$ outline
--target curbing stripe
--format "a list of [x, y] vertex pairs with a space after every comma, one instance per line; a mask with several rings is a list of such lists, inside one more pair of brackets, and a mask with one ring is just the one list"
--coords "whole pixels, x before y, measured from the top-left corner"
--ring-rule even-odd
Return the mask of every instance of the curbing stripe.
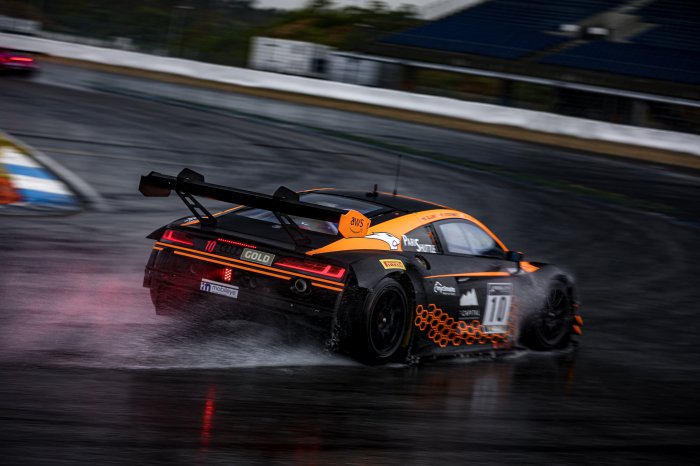
[[20, 165], [5, 163], [4, 166], [6, 171], [16, 177], [21, 176], [30, 178], [34, 178], [50, 180], [56, 180], [55, 176], [43, 169], [38, 167], [29, 167], [25, 165]]
[[[69, 197], [74, 197], [74, 194], [69, 190], [65, 184], [55, 179], [33, 177], [15, 174], [8, 170], [12, 184], [18, 191], [29, 191], [40, 192], [63, 195]], [[78, 203], [74, 201], [73, 203]]]
[[[54, 175], [53, 179], [65, 184], [73, 199], [73, 206], [78, 207], [82, 201], [95, 211], [106, 212], [111, 210], [99, 194], [88, 184], [72, 172], [38, 150], [0, 130], [0, 140], [5, 140], [19, 149], [0, 151], [0, 160], [4, 158], [4, 153], [10, 152], [9, 159], [13, 161], [12, 165], [20, 165], [25, 167], [42, 168]], [[54, 205], [60, 200], [59, 195], [65, 195], [58, 193], [48, 193], [44, 192], [41, 203]], [[29, 195], [34, 195], [29, 188], [25, 193]]]
[[3, 145], [0, 149], [0, 160], [3, 164], [3, 168], [10, 186], [19, 198], [2, 204], [9, 206], [23, 206], [27, 207], [36, 206], [70, 208], [79, 207], [80, 203], [77, 197], [65, 184], [27, 155], [21, 152], [17, 147]]
[[17, 188], [22, 198], [22, 202], [25, 203], [39, 205], [45, 205], [69, 207], [77, 206], [78, 204], [77, 198], [72, 194], [60, 194], [43, 191], [38, 191], [36, 190]]
[[12, 165], [25, 167], [30, 168], [43, 168], [33, 160], [18, 151], [13, 147], [6, 147], [4, 148], [0, 148], [1, 153], [4, 164], [6, 166]]

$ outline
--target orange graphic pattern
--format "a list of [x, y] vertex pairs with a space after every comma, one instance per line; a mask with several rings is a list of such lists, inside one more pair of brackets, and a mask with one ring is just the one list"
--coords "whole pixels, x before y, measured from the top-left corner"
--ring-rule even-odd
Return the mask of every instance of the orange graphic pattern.
[[442, 348], [450, 345], [454, 346], [492, 343], [495, 347], [511, 344], [514, 333], [512, 318], [507, 333], [485, 334], [479, 320], [473, 320], [469, 323], [452, 318], [445, 312], [433, 304], [429, 304], [427, 309], [420, 305], [416, 309], [416, 315], [414, 323], [421, 331], [427, 331], [427, 337]]

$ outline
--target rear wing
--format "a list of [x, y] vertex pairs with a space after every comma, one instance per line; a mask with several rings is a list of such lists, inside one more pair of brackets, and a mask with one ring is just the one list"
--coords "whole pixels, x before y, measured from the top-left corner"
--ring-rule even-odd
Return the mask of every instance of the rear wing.
[[175, 177], [153, 172], [140, 178], [139, 191], [146, 197], [168, 197], [173, 189], [202, 224], [201, 225], [215, 227], [217, 223], [216, 218], [193, 197], [200, 196], [220, 201], [266, 210], [275, 213], [283, 226], [288, 225], [298, 228], [289, 216], [294, 216], [338, 223], [339, 233], [345, 237], [365, 237], [371, 221], [358, 211], [346, 210], [300, 201], [297, 193], [285, 187], [278, 188], [272, 196], [204, 182], [204, 176], [192, 170], [185, 168]]

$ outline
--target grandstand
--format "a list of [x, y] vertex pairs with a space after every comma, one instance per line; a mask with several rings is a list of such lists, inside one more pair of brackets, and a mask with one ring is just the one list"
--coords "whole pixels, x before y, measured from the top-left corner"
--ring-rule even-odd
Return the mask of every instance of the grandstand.
[[686, 0], [657, 0], [642, 7], [629, 9], [627, 13], [637, 19], [637, 24], [645, 24], [650, 26], [638, 34], [631, 35], [624, 41], [597, 41], [585, 42], [563, 52], [541, 59], [541, 63], [588, 69], [657, 80], [700, 85], [700, 5]]
[[[687, 101], [693, 119], [698, 119], [700, 72], [700, 1], [682, 0], [486, 0], [415, 28], [381, 37], [369, 51], [374, 54], [411, 61], [411, 68], [420, 69], [419, 62], [465, 68], [456, 72], [479, 74], [479, 70], [509, 74], [502, 81], [527, 81], [526, 77], [555, 80], [561, 83], [573, 83], [662, 96]], [[635, 120], [641, 106], [623, 101], [619, 106], [630, 115], [621, 120]], [[644, 103], [650, 112], [662, 107], [665, 114], [688, 114], [688, 108], [669, 110], [668, 106]], [[567, 98], [567, 85], [561, 85], [562, 92], [551, 98], [560, 101]], [[700, 122], [694, 122], [692, 131], [699, 131]], [[579, 103], [586, 99], [575, 96]], [[659, 127], [676, 124], [667, 122]]]
[[[500, 59], [521, 60], [535, 59], [537, 63], [586, 69], [593, 71], [629, 75], [656, 80], [700, 84], [700, 3], [683, 0], [490, 0], [413, 29], [384, 37], [380, 42], [385, 45], [429, 49], [437, 51]], [[586, 34], [594, 30], [598, 34]]]
[[578, 2], [563, 2], [552, 0], [490, 0], [441, 19], [413, 29], [388, 36], [381, 42], [388, 44], [426, 48], [438, 50], [514, 59], [523, 57], [533, 52], [565, 42], [568, 38], [549, 33], [559, 29], [560, 24], [583, 19], [603, 9], [620, 4], [623, 0], [590, 0]]

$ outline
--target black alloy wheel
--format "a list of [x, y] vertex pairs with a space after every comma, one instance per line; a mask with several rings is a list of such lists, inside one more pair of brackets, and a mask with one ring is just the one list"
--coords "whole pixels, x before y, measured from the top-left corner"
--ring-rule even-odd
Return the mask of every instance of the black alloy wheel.
[[544, 304], [538, 312], [532, 316], [529, 323], [524, 330], [523, 341], [525, 345], [533, 349], [544, 350], [562, 348], [568, 341], [571, 334], [571, 328], [573, 316], [573, 309], [570, 297], [564, 284], [558, 281], [550, 288]]
[[387, 362], [399, 360], [405, 350], [405, 338], [409, 329], [409, 313], [408, 298], [402, 286], [395, 280], [391, 278], [384, 278], [375, 286], [372, 294], [368, 299], [363, 314], [359, 316], [362, 320], [357, 322], [356, 331], [352, 337], [355, 342], [355, 356], [362, 361], [369, 364], [382, 364]]
[[406, 306], [405, 299], [399, 291], [393, 288], [386, 288], [376, 301], [371, 311], [369, 322], [370, 327], [369, 331], [370, 343], [374, 352], [380, 357], [385, 357], [394, 353], [399, 344], [404, 332], [406, 320]]

